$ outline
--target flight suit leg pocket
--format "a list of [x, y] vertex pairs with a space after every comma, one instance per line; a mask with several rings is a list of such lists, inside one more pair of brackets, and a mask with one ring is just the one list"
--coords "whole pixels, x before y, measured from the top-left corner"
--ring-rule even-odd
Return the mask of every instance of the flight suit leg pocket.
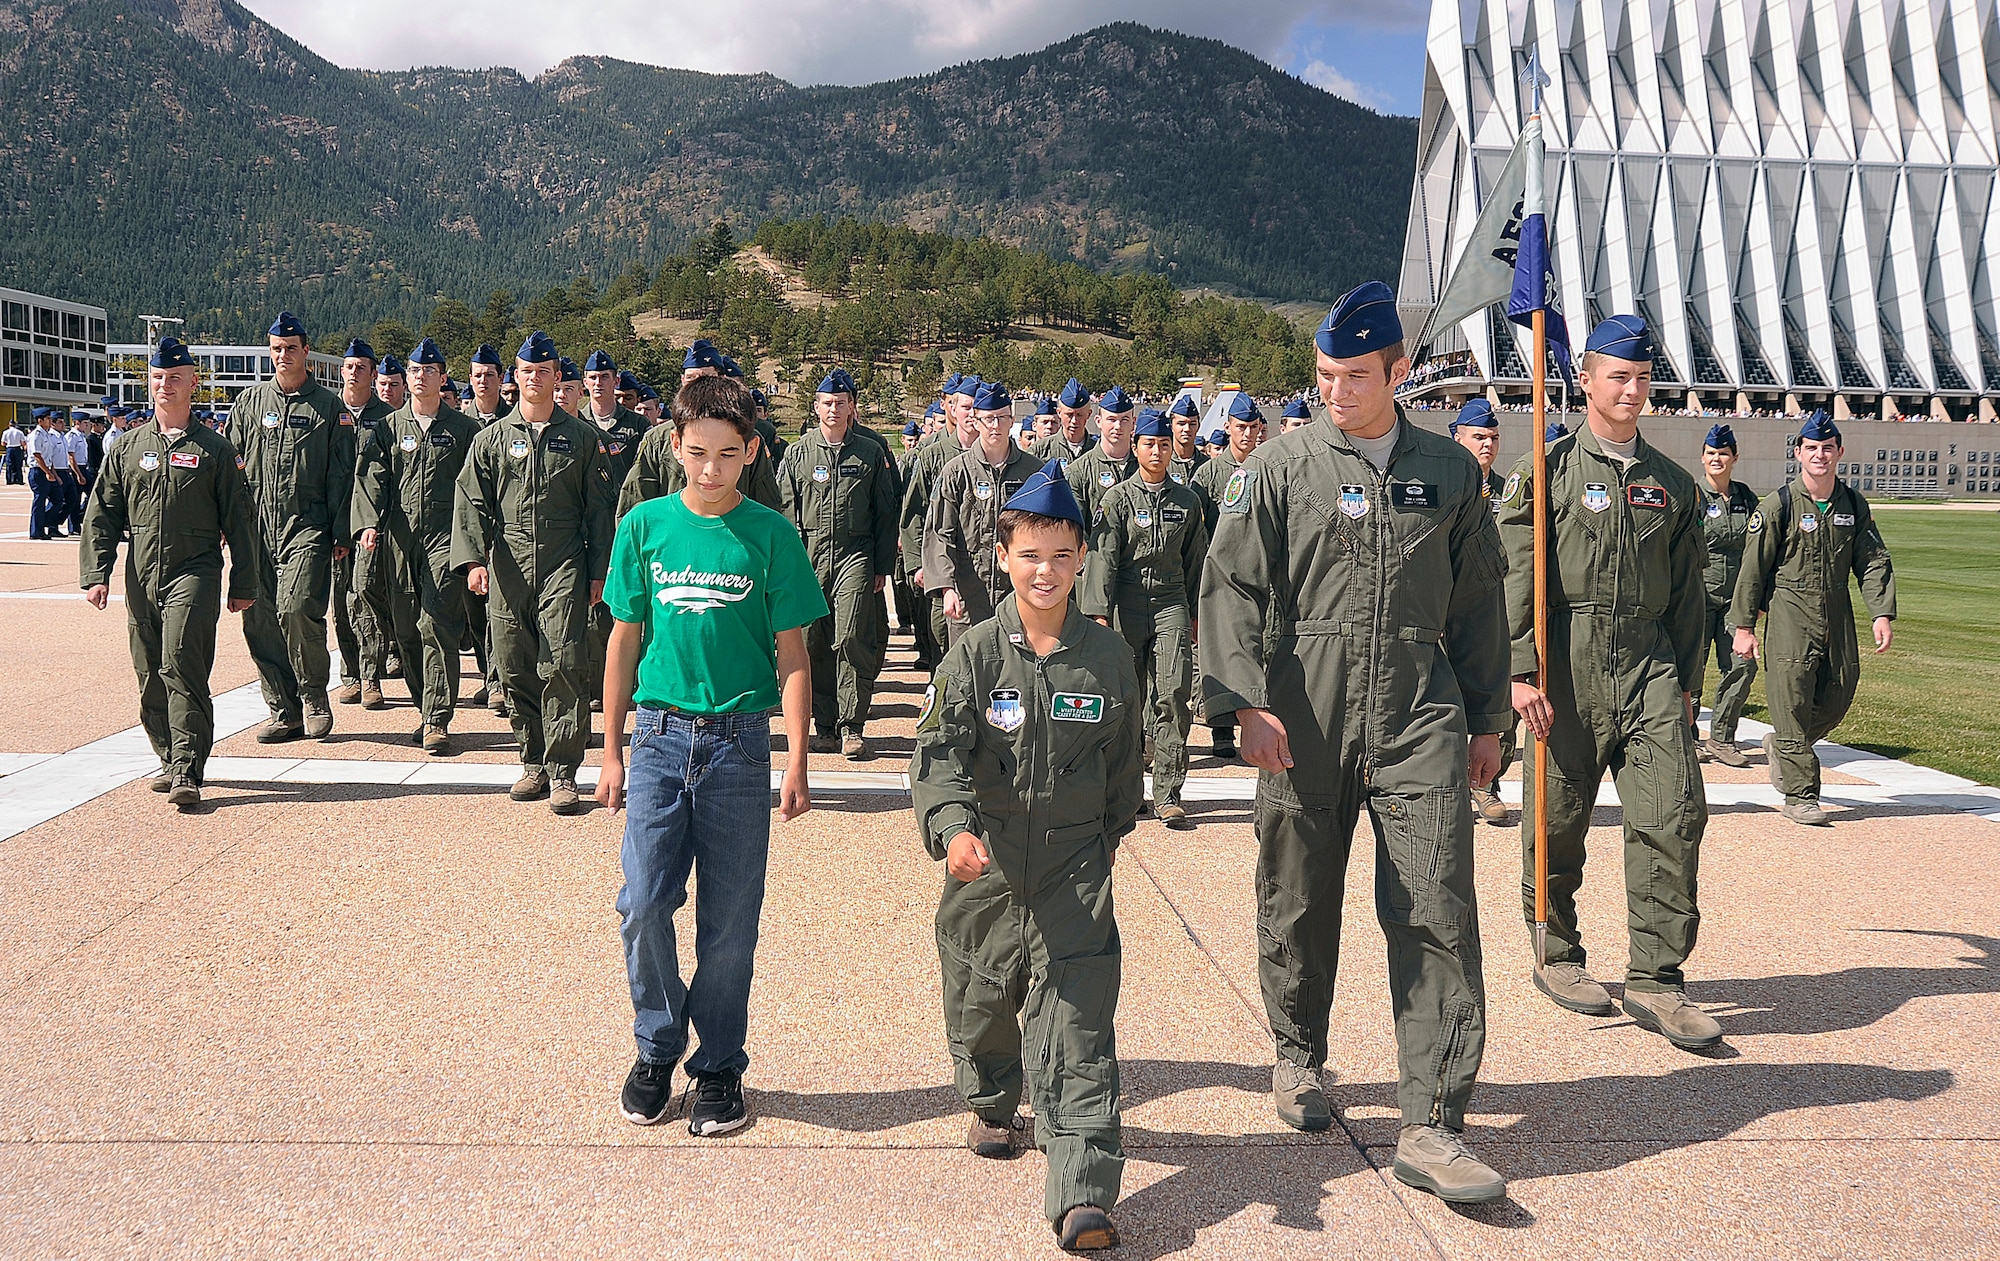
[[1688, 779], [1690, 758], [1676, 755], [1678, 751], [1659, 748], [1648, 735], [1635, 735], [1627, 742], [1624, 773], [1615, 777], [1627, 826], [1640, 832], [1655, 833], [1673, 823], [1691, 794]]
[[1454, 924], [1464, 912], [1469, 890], [1459, 890], [1455, 879], [1449, 889], [1443, 878], [1453, 841], [1453, 791], [1434, 789], [1420, 794], [1386, 795], [1370, 799], [1379, 838], [1376, 868], [1377, 913], [1386, 924]]
[[1035, 1107], [1065, 1130], [1088, 1132], [1118, 1116], [1119, 1079], [1115, 1051], [1114, 1021], [1121, 980], [1121, 954], [1115, 953], [1050, 962], [1040, 983], [1030, 989], [1025, 1014], [1032, 1045], [1038, 1049]]

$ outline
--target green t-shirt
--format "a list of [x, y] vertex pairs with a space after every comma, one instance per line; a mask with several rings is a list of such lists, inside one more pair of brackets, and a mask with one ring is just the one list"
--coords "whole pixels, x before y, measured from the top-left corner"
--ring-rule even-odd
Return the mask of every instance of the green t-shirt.
[[618, 524], [602, 598], [616, 619], [645, 626], [634, 699], [639, 705], [704, 715], [771, 711], [779, 706], [775, 635], [827, 616], [829, 608], [796, 527], [780, 513], [747, 498], [721, 517], [703, 517], [689, 510], [678, 493], [637, 504]]

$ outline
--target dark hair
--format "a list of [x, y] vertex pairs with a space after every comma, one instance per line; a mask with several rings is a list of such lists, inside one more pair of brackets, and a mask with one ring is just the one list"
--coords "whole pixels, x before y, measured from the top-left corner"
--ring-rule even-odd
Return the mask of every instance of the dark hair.
[[1076, 543], [1079, 547], [1085, 542], [1084, 531], [1079, 524], [1066, 518], [1048, 516], [1019, 509], [1006, 509], [1000, 515], [996, 524], [995, 537], [1000, 546], [1011, 548], [1013, 537], [1016, 531], [1021, 528], [1040, 529], [1052, 529], [1059, 526], [1068, 528], [1073, 534]]
[[756, 408], [749, 387], [736, 379], [714, 376], [701, 376], [688, 381], [679, 388], [672, 404], [672, 420], [677, 433], [694, 420], [717, 420], [731, 424], [746, 441], [756, 435]]

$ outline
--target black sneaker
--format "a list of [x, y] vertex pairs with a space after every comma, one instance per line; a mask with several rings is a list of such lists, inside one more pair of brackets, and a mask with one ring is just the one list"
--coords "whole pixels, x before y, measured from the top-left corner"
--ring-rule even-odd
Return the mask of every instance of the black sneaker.
[[653, 1063], [638, 1058], [631, 1068], [621, 1093], [620, 1111], [625, 1120], [638, 1125], [652, 1125], [666, 1119], [671, 1101], [671, 1079], [676, 1063]]
[[748, 1115], [742, 1092], [740, 1074], [733, 1071], [695, 1074], [690, 1089], [694, 1099], [689, 1110], [689, 1130], [692, 1135], [702, 1137], [722, 1135], [739, 1128], [747, 1122]]

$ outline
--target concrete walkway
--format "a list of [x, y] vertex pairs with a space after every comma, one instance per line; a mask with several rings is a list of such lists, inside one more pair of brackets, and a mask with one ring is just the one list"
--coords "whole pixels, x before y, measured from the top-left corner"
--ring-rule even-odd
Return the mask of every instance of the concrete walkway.
[[[568, 821], [506, 799], [513, 748], [501, 720], [461, 709], [458, 758], [428, 761], [408, 743], [414, 716], [396, 683], [388, 711], [341, 706], [330, 742], [265, 748], [241, 733], [221, 742], [205, 811], [181, 816], [146, 790], [121, 608], [0, 597], [0, 634], [10, 646], [0, 734], [0, 1257], [1029, 1256], [1055, 1253], [1040, 1213], [1040, 1156], [995, 1165], [968, 1155], [940, 1025], [930, 919], [943, 872], [922, 854], [899, 781], [922, 681], [894, 672], [880, 695], [876, 762], [815, 757], [815, 811], [775, 831], [746, 1082], [755, 1123], [722, 1141], [624, 1124], [614, 1106], [632, 1046], [615, 911], [621, 819], [599, 811]], [[1268, 1106], [1270, 1044], [1256, 990], [1247, 773], [1197, 756], [1194, 833], [1144, 822], [1122, 851], [1117, 888], [1127, 967], [1118, 1027], [1127, 1101], [1126, 1257], [2000, 1257], [2000, 1220], [1989, 1180], [1999, 1162], [2000, 833], [1991, 789], [1835, 749], [1827, 781], [1835, 828], [1803, 830], [1778, 819], [1762, 769], [1712, 771], [1693, 997], [1723, 1020], [1727, 1043], [1711, 1056], [1685, 1055], [1620, 1018], [1586, 1019], [1555, 1010], [1528, 983], [1516, 829], [1483, 827], [1477, 840], [1491, 1035], [1469, 1141], [1513, 1180], [1507, 1204], [1461, 1213], [1393, 1181], [1395, 1059], [1367, 845], [1350, 870], [1348, 938], [1334, 1020], [1337, 1128], [1317, 1138], [1286, 1131]], [[1581, 909], [1598, 976], [1622, 975], [1619, 812], [1606, 786]], [[0, 596], [74, 592], [74, 545], [0, 541]], [[226, 624], [215, 683], [230, 728], [261, 717], [240, 632]], [[0, 492], [0, 535], [21, 529], [22, 495]]]

